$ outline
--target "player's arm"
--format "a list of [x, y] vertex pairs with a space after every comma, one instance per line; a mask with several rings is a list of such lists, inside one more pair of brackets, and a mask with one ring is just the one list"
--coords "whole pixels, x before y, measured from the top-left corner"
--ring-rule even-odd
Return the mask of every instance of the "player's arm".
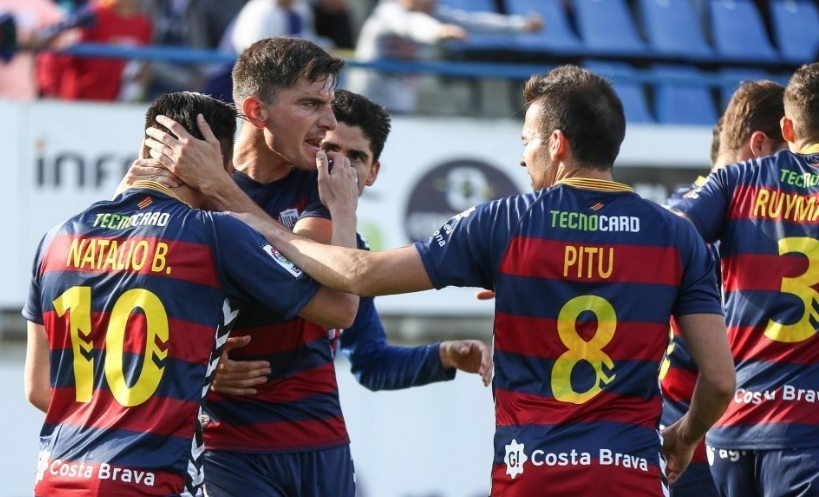
[[356, 319], [352, 326], [344, 329], [340, 339], [340, 350], [347, 357], [351, 364], [351, 371], [359, 383], [372, 391], [401, 389], [454, 379], [457, 368], [474, 373], [481, 371], [485, 384], [491, 375], [491, 355], [486, 345], [481, 342], [468, 340], [450, 341], [412, 347], [395, 346], [388, 343], [386, 333], [372, 298], [362, 298]]
[[664, 452], [668, 458], [667, 475], [670, 481], [675, 481], [689, 463], [695, 449], [711, 426], [719, 419], [727, 408], [734, 394], [736, 382], [734, 365], [727, 338], [727, 333], [723, 316], [718, 314], [691, 314], [676, 317], [681, 332], [699, 369], [699, 373], [688, 412], [678, 421], [664, 431]]
[[27, 326], [27, 343], [24, 372], [24, 381], [26, 397], [29, 402], [45, 413], [49, 407], [51, 395], [49, 349], [47, 334], [43, 325], [28, 321]]

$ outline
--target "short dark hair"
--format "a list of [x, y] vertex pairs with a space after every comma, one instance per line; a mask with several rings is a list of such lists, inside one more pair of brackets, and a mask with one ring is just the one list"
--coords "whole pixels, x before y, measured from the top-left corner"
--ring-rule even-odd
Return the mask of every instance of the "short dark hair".
[[793, 121], [795, 135], [800, 139], [809, 139], [815, 142], [819, 139], [819, 62], [804, 65], [795, 71], [785, 88], [784, 97], [785, 110], [787, 117]]
[[332, 103], [332, 109], [337, 121], [352, 127], [360, 127], [365, 137], [369, 140], [374, 162], [379, 160], [387, 138], [391, 130], [391, 119], [386, 109], [382, 106], [361, 95], [343, 89], [335, 90], [335, 97]]
[[145, 128], [154, 127], [173, 134], [171, 131], [156, 121], [158, 115], [167, 116], [183, 126], [191, 135], [200, 140], [204, 138], [197, 124], [196, 116], [201, 113], [219, 141], [224, 164], [226, 169], [232, 158], [234, 142], [237, 126], [237, 112], [235, 107], [210, 96], [199, 93], [185, 91], [166, 94], [161, 96], [155, 100], [146, 112], [145, 121]]
[[334, 88], [338, 81], [340, 73], [345, 64], [344, 60], [332, 56], [316, 44], [307, 40], [284, 37], [277, 37], [258, 40], [240, 54], [232, 70], [233, 88], [233, 98], [237, 106], [241, 106], [242, 101], [254, 94], [267, 104], [274, 100], [279, 89], [292, 87], [303, 77], [312, 82], [325, 82]]
[[723, 116], [723, 128], [721, 136], [721, 146], [723, 150], [734, 152], [740, 149], [755, 131], [763, 131], [770, 139], [782, 144], [784, 140], [781, 132], [780, 121], [784, 114], [784, 105], [783, 101], [784, 87], [772, 81], [763, 80], [757, 81], [745, 82], [734, 92]]
[[612, 167], [625, 135], [625, 118], [622, 103], [612, 87], [610, 82], [586, 69], [571, 65], [563, 65], [543, 74], [532, 76], [524, 85], [523, 96], [526, 108], [537, 102], [541, 103], [539, 118], [541, 138], [545, 140], [556, 130], [561, 130], [567, 137], [575, 158], [581, 166], [604, 170]]
[[712, 129], [712, 139], [710, 151], [710, 162], [712, 169], [716, 163], [719, 156], [721, 143], [721, 136], [724, 118], [724, 115], [719, 117], [719, 119]]

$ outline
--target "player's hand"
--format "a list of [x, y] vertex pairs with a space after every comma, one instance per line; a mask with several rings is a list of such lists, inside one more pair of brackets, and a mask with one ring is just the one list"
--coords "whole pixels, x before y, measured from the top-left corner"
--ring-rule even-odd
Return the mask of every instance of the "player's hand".
[[[319, 196], [322, 202], [333, 214], [337, 212], [355, 212], [359, 195], [357, 171], [351, 165], [349, 159], [339, 152], [325, 152], [321, 150], [317, 153], [316, 160], [318, 175]], [[329, 160], [333, 160], [333, 168], [329, 168]]]
[[666, 476], [670, 484], [676, 482], [687, 467], [693, 457], [696, 448], [700, 441], [699, 439], [693, 443], [685, 439], [682, 426], [686, 418], [684, 415], [680, 420], [662, 431], [663, 441], [662, 452], [666, 459]]
[[197, 124], [205, 140], [194, 138], [182, 125], [167, 117], [161, 115], [156, 118], [157, 122], [168, 128], [173, 134], [164, 131], [153, 127], [147, 129], [144, 144], [149, 150], [150, 156], [172, 172], [186, 184], [210, 196], [214, 190], [218, 190], [218, 182], [223, 181], [226, 174], [221, 152], [220, 143], [201, 114], [197, 118]]
[[246, 346], [251, 340], [250, 336], [230, 337], [223, 350], [214, 380], [210, 390], [223, 395], [243, 396], [256, 394], [254, 386], [265, 383], [268, 375], [272, 372], [267, 361], [234, 361], [229, 358], [229, 352], [234, 349]]
[[475, 298], [478, 300], [490, 300], [495, 298], [495, 292], [491, 290], [480, 290], [475, 293]]
[[170, 188], [175, 188], [181, 185], [179, 179], [157, 161], [153, 159], [136, 159], [129, 168], [125, 176], [118, 186], [114, 195], [115, 197], [131, 187], [136, 181], [143, 180], [156, 181]]
[[459, 340], [457, 341], [445, 341], [440, 344], [439, 352], [442, 364], [448, 368], [455, 368], [470, 373], [475, 373], [480, 375], [484, 385], [488, 386], [491, 381], [493, 365], [490, 348], [483, 342], [478, 340]]

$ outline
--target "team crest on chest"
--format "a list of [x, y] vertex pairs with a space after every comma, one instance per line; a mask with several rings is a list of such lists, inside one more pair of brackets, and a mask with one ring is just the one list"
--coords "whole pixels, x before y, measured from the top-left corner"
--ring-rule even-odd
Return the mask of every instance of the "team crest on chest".
[[294, 208], [284, 210], [279, 213], [279, 222], [288, 228], [292, 230], [299, 218], [299, 214], [298, 210]]

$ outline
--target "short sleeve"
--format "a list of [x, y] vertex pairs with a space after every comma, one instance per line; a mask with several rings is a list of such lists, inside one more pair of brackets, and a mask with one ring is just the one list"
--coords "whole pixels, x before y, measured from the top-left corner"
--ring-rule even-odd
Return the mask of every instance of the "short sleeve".
[[258, 303], [276, 311], [286, 320], [295, 318], [302, 309], [313, 297], [319, 289], [319, 284], [288, 260], [265, 240], [262, 235], [240, 221], [225, 214], [215, 213], [214, 218], [216, 224], [217, 256], [228, 296], [245, 303]]

